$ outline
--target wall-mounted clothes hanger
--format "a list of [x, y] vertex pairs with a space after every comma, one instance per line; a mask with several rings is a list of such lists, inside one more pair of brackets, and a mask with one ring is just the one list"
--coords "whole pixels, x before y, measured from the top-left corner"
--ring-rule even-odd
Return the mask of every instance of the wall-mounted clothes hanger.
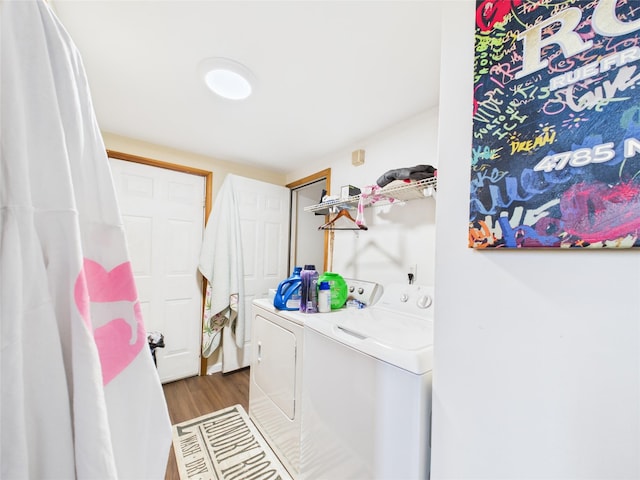
[[[357, 224], [355, 220], [346, 209], [341, 209], [334, 218], [330, 220], [322, 226], [318, 227], [319, 230], [368, 230], [368, 226]], [[336, 225], [336, 221], [342, 218], [348, 221], [348, 226], [341, 227]]]

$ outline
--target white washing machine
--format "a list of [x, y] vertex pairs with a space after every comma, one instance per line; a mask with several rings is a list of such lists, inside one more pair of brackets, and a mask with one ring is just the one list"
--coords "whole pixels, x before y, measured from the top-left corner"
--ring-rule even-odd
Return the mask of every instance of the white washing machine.
[[361, 310], [347, 309], [330, 314], [308, 316], [304, 330], [305, 358], [303, 367], [302, 430], [300, 478], [306, 480], [335, 479], [373, 480], [384, 479], [429, 479], [430, 465], [430, 435], [433, 329], [432, 287], [413, 285], [390, 285], [385, 287], [382, 298], [372, 306]]

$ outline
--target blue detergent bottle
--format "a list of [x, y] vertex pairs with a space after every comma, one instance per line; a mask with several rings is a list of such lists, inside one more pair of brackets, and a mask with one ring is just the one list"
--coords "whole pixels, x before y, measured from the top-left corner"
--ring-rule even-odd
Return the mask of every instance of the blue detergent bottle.
[[283, 281], [279, 284], [274, 297], [274, 308], [281, 310], [299, 310], [300, 306], [301, 292], [301, 284], [302, 280], [301, 275], [301, 267], [296, 266], [291, 276]]

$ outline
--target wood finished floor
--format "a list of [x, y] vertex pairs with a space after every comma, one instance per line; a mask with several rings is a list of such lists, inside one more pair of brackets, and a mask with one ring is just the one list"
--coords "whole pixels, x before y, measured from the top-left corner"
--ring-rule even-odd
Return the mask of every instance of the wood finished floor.
[[[212, 375], [193, 377], [162, 385], [167, 403], [172, 425], [181, 422], [204, 415], [211, 412], [237, 404], [241, 404], [248, 412], [249, 390], [249, 367], [229, 374], [216, 373]], [[168, 461], [165, 480], [180, 480], [172, 446]]]

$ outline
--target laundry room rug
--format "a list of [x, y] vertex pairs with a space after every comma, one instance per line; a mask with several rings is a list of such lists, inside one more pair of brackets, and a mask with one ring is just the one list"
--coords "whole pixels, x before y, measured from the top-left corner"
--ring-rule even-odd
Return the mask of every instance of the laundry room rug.
[[255, 427], [242, 406], [238, 404], [194, 419], [173, 425], [173, 445], [181, 480], [237, 480], [251, 478], [277, 480], [292, 480], [290, 476]]

